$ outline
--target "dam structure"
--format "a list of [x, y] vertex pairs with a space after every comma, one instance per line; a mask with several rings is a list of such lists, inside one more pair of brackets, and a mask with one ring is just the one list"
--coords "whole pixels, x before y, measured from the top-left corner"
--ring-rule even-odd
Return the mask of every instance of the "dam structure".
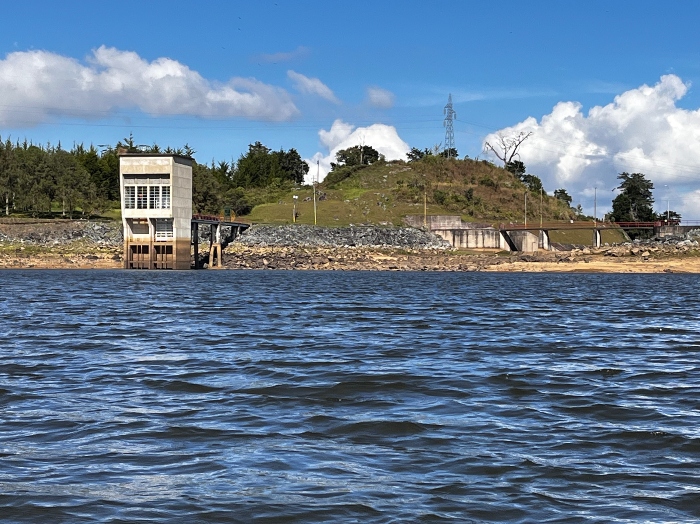
[[550, 232], [579, 230], [590, 231], [590, 245], [598, 249], [602, 244], [602, 231], [613, 229], [624, 232], [638, 230], [649, 230], [659, 239], [682, 237], [693, 231], [700, 230], [700, 224], [689, 220], [684, 226], [679, 223], [670, 225], [662, 221], [646, 222], [619, 222], [575, 221], [529, 225], [525, 223], [493, 224], [465, 222], [460, 216], [444, 215], [407, 215], [404, 220], [406, 225], [425, 229], [439, 236], [458, 249], [495, 249], [512, 252], [533, 253], [539, 251], [556, 251], [562, 245], [550, 242]]

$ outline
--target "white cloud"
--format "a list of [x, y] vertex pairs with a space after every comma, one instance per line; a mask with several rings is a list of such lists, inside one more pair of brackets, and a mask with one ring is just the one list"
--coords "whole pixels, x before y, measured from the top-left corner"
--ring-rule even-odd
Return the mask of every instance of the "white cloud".
[[318, 152], [310, 159], [306, 159], [311, 168], [304, 182], [310, 184], [315, 179], [317, 172], [316, 164], [318, 160], [319, 181], [323, 180], [331, 168], [330, 163], [336, 161], [336, 153], [340, 150], [359, 145], [367, 145], [372, 147], [389, 160], [406, 159], [406, 154], [410, 149], [407, 143], [402, 140], [394, 127], [383, 124], [374, 124], [367, 127], [357, 128], [337, 118], [332, 125], [330, 130], [319, 130], [319, 136], [321, 143], [328, 151], [328, 155]]
[[393, 107], [395, 97], [393, 93], [387, 90], [375, 86], [367, 88], [367, 94], [369, 103], [373, 106], [380, 108], [389, 108]]
[[90, 118], [105, 117], [117, 109], [136, 108], [152, 115], [188, 115], [208, 118], [237, 117], [275, 121], [289, 120], [299, 113], [286, 90], [248, 78], [233, 78], [225, 83], [212, 82], [177, 61], [167, 58], [158, 58], [150, 63], [135, 53], [102, 46], [92, 52], [85, 65], [76, 59], [45, 51], [12, 52], [0, 61], [0, 124], [24, 126], [35, 125], [55, 117], [67, 116]]
[[339, 104], [340, 102], [330, 88], [323, 83], [317, 78], [311, 78], [291, 70], [287, 72], [288, 77], [293, 81], [297, 90], [306, 94], [313, 94], [321, 97], [334, 103]]
[[581, 104], [574, 102], [559, 102], [550, 114], [543, 116], [539, 122], [533, 117], [487, 136], [484, 140], [493, 143], [498, 134], [509, 136], [531, 131], [533, 135], [521, 145], [520, 156], [529, 172], [539, 176], [550, 193], [556, 188], [563, 187], [574, 197], [574, 206], [580, 202], [588, 213], [593, 213], [593, 188], [598, 186], [598, 215], [610, 209], [613, 196], [610, 190], [618, 185], [617, 175], [623, 171], [644, 173], [655, 185], [656, 207], [658, 211], [666, 209], [666, 198], [670, 199], [670, 208], [680, 212], [687, 219], [700, 219], [700, 110], [689, 110], [678, 107], [676, 103], [686, 94], [689, 86], [675, 75], [666, 75], [654, 86], [643, 85], [616, 96], [611, 104], [593, 107], [584, 115]]
[[309, 48], [302, 46], [298, 46], [295, 50], [288, 52], [280, 52], [269, 54], [260, 54], [255, 57], [257, 60], [268, 63], [274, 63], [291, 61], [298, 58], [302, 58], [308, 55], [310, 52]]

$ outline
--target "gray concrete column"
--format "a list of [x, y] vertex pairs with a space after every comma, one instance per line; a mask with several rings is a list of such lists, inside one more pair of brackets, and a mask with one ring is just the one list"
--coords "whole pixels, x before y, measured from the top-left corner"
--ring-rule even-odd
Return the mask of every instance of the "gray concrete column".
[[597, 248], [601, 247], [602, 243], [601, 242], [601, 230], [596, 228], [594, 230], [593, 247]]

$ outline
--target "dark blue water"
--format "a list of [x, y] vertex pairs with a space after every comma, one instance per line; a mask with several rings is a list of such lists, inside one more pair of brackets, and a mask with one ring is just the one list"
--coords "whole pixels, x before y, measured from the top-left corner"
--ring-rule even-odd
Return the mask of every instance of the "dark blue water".
[[698, 317], [700, 277], [692, 275], [585, 275], [341, 272], [250, 272], [4, 271], [0, 275], [0, 519], [4, 522], [488, 522], [696, 522], [700, 517], [700, 323]]

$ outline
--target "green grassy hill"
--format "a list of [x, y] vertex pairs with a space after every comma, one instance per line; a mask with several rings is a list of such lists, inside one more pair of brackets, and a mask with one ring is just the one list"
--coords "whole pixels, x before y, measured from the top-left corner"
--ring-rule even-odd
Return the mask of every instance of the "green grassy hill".
[[[478, 222], [523, 222], [526, 187], [511, 173], [486, 161], [444, 159], [440, 157], [428, 157], [416, 162], [380, 162], [367, 166], [341, 167], [330, 173], [318, 188], [321, 200], [317, 201], [317, 222], [321, 225], [378, 224], [402, 224], [404, 215], [424, 213], [424, 197], [427, 201], [427, 214], [461, 215], [464, 220]], [[299, 196], [299, 223], [309, 224], [314, 222], [312, 188], [306, 187], [279, 194], [277, 201], [257, 205], [246, 218], [256, 222], [275, 224], [291, 223], [293, 210], [293, 193]], [[564, 202], [544, 194], [528, 192], [528, 221], [570, 220], [575, 214]]]
[[[544, 222], [568, 222], [576, 217], [574, 210], [560, 200], [550, 196], [531, 191], [511, 173], [486, 161], [445, 159], [441, 157], [431, 156], [409, 163], [401, 161], [381, 162], [366, 166], [341, 167], [331, 172], [317, 188], [316, 219], [318, 224], [324, 226], [346, 226], [350, 224], [402, 225], [405, 215], [423, 215], [425, 198], [428, 215], [460, 215], [464, 221], [495, 224], [504, 222], [523, 223], [525, 216], [525, 194], [527, 193], [527, 220], [534, 225]], [[298, 195], [298, 224], [314, 224], [313, 193], [311, 186], [304, 187], [280, 191], [274, 194], [274, 201], [256, 205], [248, 216], [241, 217], [257, 223], [272, 224], [291, 224], [294, 206], [293, 195]], [[552, 242], [579, 244], [592, 244], [592, 235], [588, 231], [551, 232]], [[627, 239], [621, 231], [608, 230], [603, 232], [603, 242], [623, 242]]]

